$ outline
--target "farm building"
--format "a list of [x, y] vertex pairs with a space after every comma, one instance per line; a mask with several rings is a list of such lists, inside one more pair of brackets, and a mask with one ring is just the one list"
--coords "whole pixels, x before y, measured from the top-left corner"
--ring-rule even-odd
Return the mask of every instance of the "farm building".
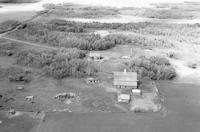
[[130, 59], [132, 57], [127, 55], [126, 55], [121, 57], [123, 59]]
[[102, 59], [103, 59], [103, 58], [100, 53], [98, 53], [90, 52], [88, 56], [88, 60], [91, 61], [91, 60], [98, 61]]
[[132, 94], [137, 95], [141, 95], [141, 93], [142, 93], [140, 89], [132, 89]]
[[95, 31], [94, 34], [97, 35], [101, 35], [99, 36], [104, 37], [110, 34], [108, 31], [104, 30], [98, 30], [100, 31]]
[[130, 95], [128, 94], [119, 94], [118, 97], [118, 102], [122, 102], [129, 103], [130, 101]]
[[85, 80], [87, 84], [90, 84], [99, 83], [99, 79], [98, 78], [94, 78], [90, 77], [88, 78], [85, 79]]
[[120, 88], [131, 89], [136, 89], [137, 87], [137, 73], [135, 72], [127, 72], [125, 68], [124, 72], [114, 72], [114, 76], [113, 85]]

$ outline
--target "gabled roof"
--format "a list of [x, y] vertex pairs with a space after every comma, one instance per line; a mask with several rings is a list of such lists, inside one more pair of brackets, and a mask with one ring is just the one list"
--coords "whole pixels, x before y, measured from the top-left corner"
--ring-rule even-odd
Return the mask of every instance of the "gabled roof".
[[137, 73], [135, 72], [129, 72], [123, 71], [125, 72], [114, 72], [114, 78], [113, 85], [130, 86], [137, 86]]

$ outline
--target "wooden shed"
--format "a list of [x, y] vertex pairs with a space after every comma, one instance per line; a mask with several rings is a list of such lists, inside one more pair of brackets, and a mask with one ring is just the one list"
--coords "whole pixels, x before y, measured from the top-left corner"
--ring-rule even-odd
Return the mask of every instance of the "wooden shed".
[[91, 60], [98, 61], [102, 59], [103, 59], [103, 58], [100, 53], [98, 53], [90, 52], [88, 55], [88, 60]]
[[88, 77], [90, 78], [86, 78], [85, 80], [87, 84], [92, 84], [99, 83], [99, 79], [98, 78]]
[[122, 102], [129, 103], [131, 98], [130, 99], [130, 95], [128, 94], [119, 94], [118, 97], [118, 102]]

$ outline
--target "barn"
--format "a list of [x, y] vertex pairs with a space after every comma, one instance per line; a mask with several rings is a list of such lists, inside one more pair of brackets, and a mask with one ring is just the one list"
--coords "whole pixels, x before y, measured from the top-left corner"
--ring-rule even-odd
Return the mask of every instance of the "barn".
[[124, 72], [114, 72], [114, 76], [113, 85], [119, 88], [130, 89], [136, 89], [137, 87], [137, 73], [135, 72], [127, 72], [125, 68]]

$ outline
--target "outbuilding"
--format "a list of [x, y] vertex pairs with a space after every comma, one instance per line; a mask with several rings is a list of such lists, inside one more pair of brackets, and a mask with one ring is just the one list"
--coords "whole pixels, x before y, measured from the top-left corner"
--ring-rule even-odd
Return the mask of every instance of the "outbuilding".
[[128, 94], [119, 94], [118, 97], [118, 102], [122, 102], [129, 103], [130, 101], [130, 95]]
[[99, 61], [103, 59], [103, 58], [100, 53], [90, 52], [88, 56], [88, 60], [91, 61], [91, 60], [95, 61]]
[[135, 72], [127, 72], [125, 68], [124, 72], [114, 72], [114, 76], [113, 85], [119, 88], [130, 89], [136, 89], [137, 87], [137, 73]]
[[132, 89], [132, 94], [137, 95], [141, 95], [141, 89]]
[[88, 77], [90, 78], [86, 78], [85, 80], [87, 84], [90, 84], [99, 83], [99, 79], [98, 78]]

